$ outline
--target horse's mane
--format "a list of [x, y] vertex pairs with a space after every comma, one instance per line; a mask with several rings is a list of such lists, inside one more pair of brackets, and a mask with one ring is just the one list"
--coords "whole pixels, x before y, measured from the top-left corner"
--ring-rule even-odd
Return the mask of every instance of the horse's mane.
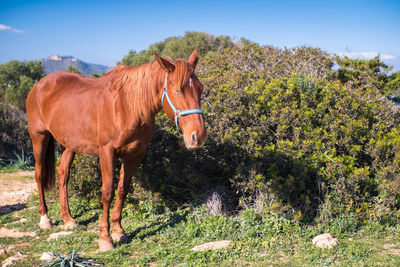
[[[105, 75], [111, 77], [111, 90], [117, 93], [124, 95], [129, 106], [134, 115], [143, 123], [149, 122], [152, 116], [157, 112], [160, 105], [159, 100], [160, 91], [162, 88], [166, 75], [166, 73], [157, 62], [150, 62], [134, 67], [122, 65], [118, 65]], [[194, 70], [192, 66], [185, 60], [174, 60], [175, 69], [173, 82], [176, 87], [181, 88], [189, 79]]]

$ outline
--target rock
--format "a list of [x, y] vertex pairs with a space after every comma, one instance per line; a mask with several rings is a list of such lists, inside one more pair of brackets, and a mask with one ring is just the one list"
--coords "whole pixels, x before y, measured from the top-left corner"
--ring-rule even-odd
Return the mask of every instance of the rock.
[[229, 240], [222, 240], [224, 241], [219, 241], [211, 242], [196, 246], [191, 249], [191, 250], [195, 251], [199, 251], [214, 250], [219, 249], [226, 248], [230, 245], [231, 241]]
[[337, 239], [332, 237], [331, 234], [327, 233], [316, 236], [316, 237], [313, 238], [312, 242], [314, 246], [321, 248], [328, 248], [328, 249], [332, 248], [337, 245], [338, 245], [338, 241]]
[[14, 229], [0, 228], [0, 237], [8, 237], [17, 238], [25, 236], [29, 236], [34, 237], [36, 236], [36, 233], [34, 232], [20, 232]]
[[74, 232], [70, 231], [63, 231], [55, 233], [49, 235], [49, 238], [48, 236], [47, 241], [49, 241], [53, 239], [57, 239], [59, 236], [63, 236], [72, 234]]
[[26, 257], [26, 256], [21, 253], [22, 252], [17, 252], [15, 255], [4, 260], [2, 264], [2, 267], [6, 267], [9, 266], [17, 264], [15, 263], [21, 260]]
[[40, 258], [40, 260], [45, 261], [49, 261], [55, 258], [52, 252], [44, 252]]
[[0, 251], [0, 257], [4, 257], [7, 252], [5, 249], [1, 248]]

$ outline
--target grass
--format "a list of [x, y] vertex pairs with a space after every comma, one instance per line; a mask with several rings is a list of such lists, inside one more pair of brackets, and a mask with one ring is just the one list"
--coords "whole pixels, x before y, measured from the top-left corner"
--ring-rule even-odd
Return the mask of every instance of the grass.
[[1, 178], [4, 182], [8, 182], [12, 183], [14, 181], [24, 182], [29, 180], [33, 180], [34, 182], [34, 174], [33, 171], [31, 175], [28, 174], [26, 175], [13, 175], [13, 173], [18, 172], [26, 172], [26, 170], [22, 170], [17, 168], [13, 169], [9, 169], [7, 168], [6, 170], [2, 169], [0, 169], [0, 180]]
[[[27, 257], [14, 266], [37, 266], [43, 263], [39, 260], [42, 253], [55, 250], [65, 255], [71, 252], [80, 244], [87, 249], [81, 255], [85, 258], [91, 258], [97, 262], [102, 262], [109, 266], [243, 266], [251, 265], [260, 266], [331, 266], [335, 265], [348, 266], [400, 266], [400, 225], [389, 225], [371, 222], [358, 227], [351, 215], [345, 215], [329, 223], [315, 225], [289, 221], [277, 214], [269, 213], [259, 213], [252, 209], [247, 210], [236, 216], [218, 215], [211, 215], [205, 206], [183, 207], [173, 211], [161, 202], [155, 203], [145, 200], [136, 201], [135, 204], [128, 204], [123, 211], [123, 224], [130, 241], [125, 244], [118, 244], [113, 251], [97, 253], [98, 227], [101, 210], [98, 205], [71, 198], [71, 212], [79, 224], [78, 228], [74, 230], [72, 235], [62, 236], [53, 242], [54, 246], [46, 240], [51, 233], [64, 231], [58, 226], [62, 225], [59, 202], [51, 199], [48, 203], [50, 217], [56, 226], [49, 230], [42, 230], [38, 228], [39, 216], [37, 209], [38, 201], [37, 196], [32, 196], [26, 209], [0, 216], [1, 227], [12, 228], [22, 232], [35, 231], [38, 237], [11, 238], [7, 237], [0, 238], [0, 247], [8, 252], [4, 255], [0, 255], [0, 262], [20, 251]], [[339, 245], [329, 251], [313, 247], [311, 240], [314, 236], [324, 232], [329, 232], [339, 240]], [[212, 251], [192, 251], [193, 246], [217, 240], [233, 240], [228, 248]], [[19, 222], [24, 217], [26, 222]]]
[[21, 154], [19, 154], [14, 151], [13, 150], [13, 155], [14, 153], [16, 159], [12, 161], [7, 163], [0, 160], [0, 172], [3, 173], [11, 173], [20, 170], [32, 170], [34, 169], [32, 163], [32, 156], [30, 155], [25, 155], [25, 153], [22, 149]]
[[[338, 235], [339, 245], [331, 250], [323, 250], [313, 247], [311, 241], [314, 236], [320, 233], [318, 226], [307, 226], [287, 221], [277, 215], [257, 215], [253, 210], [249, 210], [238, 216], [230, 217], [222, 215], [210, 216], [203, 206], [192, 208], [183, 208], [173, 211], [167, 209], [162, 213], [152, 208], [152, 203], [141, 202], [136, 206], [128, 205], [124, 210], [123, 224], [129, 237], [130, 243], [117, 245], [115, 250], [97, 254], [98, 222], [100, 211], [94, 207], [76, 200], [71, 200], [73, 213], [80, 225], [72, 235], [59, 237], [55, 244], [57, 251], [71, 252], [81, 240], [86, 240], [83, 246], [87, 248], [83, 257], [90, 257], [109, 266], [145, 266], [151, 264], [163, 266], [178, 265], [185, 266], [254, 265], [263, 266], [267, 265], [308, 266], [319, 266], [340, 265], [347, 266], [374, 265], [391, 266], [400, 264], [399, 242], [400, 226], [388, 226], [370, 222], [355, 231], [343, 231]], [[17, 239], [9, 238], [0, 238], [1, 247], [15, 247], [10, 251], [19, 251], [28, 257], [17, 264], [21, 266], [38, 265], [40, 256], [44, 251], [52, 251], [52, 246], [46, 239], [50, 234], [61, 230], [57, 225], [62, 225], [58, 201], [50, 204], [50, 215], [57, 227], [50, 230], [42, 230], [38, 228], [39, 216], [36, 209], [28, 209], [20, 211], [17, 216], [10, 214], [0, 216], [0, 220], [2, 224], [18, 221], [21, 217], [29, 220], [23, 223], [6, 224], [7, 228], [15, 228], [20, 231], [36, 231], [38, 238], [25, 237]], [[191, 251], [192, 247], [206, 242], [230, 239], [233, 243], [226, 249], [202, 252]], [[37, 199], [32, 198], [28, 206], [37, 206]], [[0, 261], [4, 260], [6, 256], [1, 256]]]
[[22, 171], [22, 169], [18, 168], [18, 167], [11, 164], [3, 166], [0, 167], [0, 173], [12, 173], [18, 171]]

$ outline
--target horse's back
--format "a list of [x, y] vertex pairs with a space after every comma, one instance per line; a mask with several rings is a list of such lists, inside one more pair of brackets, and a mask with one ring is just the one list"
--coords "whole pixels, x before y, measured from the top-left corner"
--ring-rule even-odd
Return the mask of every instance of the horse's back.
[[77, 74], [64, 71], [58, 71], [47, 76], [35, 84], [28, 96], [27, 101], [27, 113], [30, 132], [35, 131], [49, 131], [57, 141], [66, 147], [70, 147], [78, 151], [79, 147], [84, 143], [91, 147], [90, 151], [79, 151], [91, 154], [95, 153], [93, 147], [96, 146], [98, 119], [98, 109], [101, 104], [101, 98], [104, 87], [104, 81], [97, 78], [92, 78]]
[[69, 110], [78, 108], [78, 112], [87, 102], [92, 102], [98, 98], [100, 87], [95, 85], [97, 81], [93, 78], [86, 77], [81, 75], [65, 71], [58, 71], [49, 75], [48, 75], [35, 84], [28, 95], [27, 100], [27, 106], [28, 120], [30, 115], [31, 114], [40, 115], [41, 119], [45, 121], [51, 117], [49, 113], [53, 113], [57, 110], [63, 109], [67, 112]]
[[60, 97], [76, 96], [87, 93], [92, 94], [96, 94], [98, 82], [96, 78], [87, 77], [82, 75], [65, 71], [58, 71], [46, 76], [38, 82], [34, 86], [28, 96], [28, 101], [34, 100], [33, 98], [40, 103], [42, 101], [46, 101], [50, 100], [53, 101]]

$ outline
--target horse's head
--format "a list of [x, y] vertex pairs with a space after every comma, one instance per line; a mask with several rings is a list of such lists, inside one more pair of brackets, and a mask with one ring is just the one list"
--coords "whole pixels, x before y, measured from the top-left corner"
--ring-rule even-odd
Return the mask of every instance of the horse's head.
[[174, 60], [170, 62], [168, 59], [159, 57], [158, 55], [155, 55], [158, 62], [165, 71], [165, 84], [163, 90], [163, 94], [161, 98], [162, 105], [164, 110], [171, 120], [175, 122], [178, 132], [182, 134], [184, 137], [185, 144], [188, 149], [194, 149], [202, 146], [205, 142], [207, 134], [206, 132], [204, 119], [201, 109], [201, 94], [203, 87], [194, 72], [197, 64], [198, 58], [197, 52], [195, 50], [190, 56], [188, 61], [184, 60]]

